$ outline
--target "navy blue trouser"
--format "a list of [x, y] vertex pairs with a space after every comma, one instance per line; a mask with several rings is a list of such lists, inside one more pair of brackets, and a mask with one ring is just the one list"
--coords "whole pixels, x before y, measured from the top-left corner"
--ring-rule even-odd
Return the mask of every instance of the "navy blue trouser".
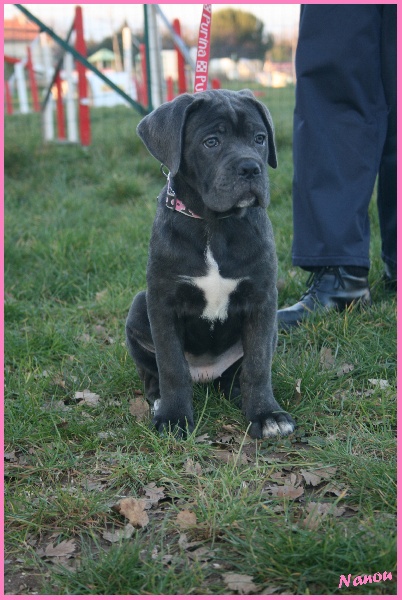
[[321, 266], [355, 266], [369, 268], [370, 224], [368, 214], [368, 207], [378, 174], [378, 207], [382, 241], [382, 258], [392, 269], [396, 268], [396, 23], [396, 5], [345, 4], [341, 5], [312, 5], [301, 6], [299, 41], [296, 54], [296, 103], [294, 115], [294, 169], [293, 192], [294, 236], [292, 254], [293, 264], [305, 268]]

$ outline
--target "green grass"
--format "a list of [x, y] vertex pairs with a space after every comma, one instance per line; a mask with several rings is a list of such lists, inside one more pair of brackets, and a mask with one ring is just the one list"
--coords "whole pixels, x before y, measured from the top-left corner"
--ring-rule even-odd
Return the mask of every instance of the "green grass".
[[[380, 240], [375, 200], [370, 208], [372, 231], [370, 280], [374, 303], [369, 310], [319, 316], [291, 334], [280, 334], [272, 377], [277, 399], [298, 421], [297, 433], [287, 439], [252, 441], [245, 434], [247, 425], [240, 411], [209, 388], [194, 387], [197, 432], [185, 442], [157, 436], [146, 421], [137, 421], [130, 412], [130, 402], [139, 396], [141, 385], [124, 343], [124, 321], [134, 293], [144, 288], [149, 236], [158, 193], [164, 182], [157, 165], [134, 134], [139, 118], [130, 108], [92, 110], [93, 142], [89, 150], [67, 145], [43, 145], [37, 115], [5, 117], [5, 280], [6, 592], [29, 594], [232, 594], [224, 577], [228, 573], [251, 576], [255, 594], [396, 594], [395, 507], [396, 301], [381, 284]], [[276, 125], [279, 168], [271, 173], [272, 198], [269, 213], [274, 226], [279, 262], [279, 302], [281, 306], [299, 299], [307, 274], [291, 266], [292, 217], [291, 196], [292, 166], [291, 142], [293, 91], [271, 90], [262, 97], [270, 108]], [[102, 537], [103, 531], [121, 531], [127, 520], [112, 508], [123, 497], [145, 498], [145, 487], [154, 482], [166, 495], [147, 510], [149, 524], [122, 542], [111, 543]], [[340, 576], [370, 574], [392, 572], [394, 579], [361, 586], [338, 589]], [[307, 516], [311, 501], [344, 512], [311, 522]], [[74, 539], [74, 551], [58, 559], [45, 555], [47, 546]], [[184, 509], [196, 514], [196, 525], [182, 530], [175, 519]], [[100, 396], [94, 406], [78, 404], [75, 394], [86, 389]], [[319, 468], [326, 472], [317, 485], [308, 484], [301, 472], [314, 473]], [[329, 364], [323, 365], [323, 352], [329, 353]], [[295, 488], [304, 492], [292, 499]], [[345, 363], [354, 368], [343, 373]]]

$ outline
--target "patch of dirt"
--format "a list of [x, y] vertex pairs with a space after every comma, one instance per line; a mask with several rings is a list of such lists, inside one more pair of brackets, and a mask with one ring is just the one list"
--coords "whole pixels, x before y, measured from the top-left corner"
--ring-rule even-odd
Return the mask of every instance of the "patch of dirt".
[[[39, 595], [43, 589], [43, 574], [32, 572], [25, 567], [23, 563], [12, 559], [8, 559], [5, 561], [4, 582], [4, 595]], [[19, 561], [23, 561], [22, 557]]]

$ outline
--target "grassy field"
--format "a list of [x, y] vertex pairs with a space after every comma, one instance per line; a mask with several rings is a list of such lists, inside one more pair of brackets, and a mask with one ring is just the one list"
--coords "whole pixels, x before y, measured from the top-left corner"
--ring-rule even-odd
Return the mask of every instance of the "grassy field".
[[[297, 419], [298, 429], [290, 438], [255, 442], [245, 435], [247, 425], [240, 411], [207, 387], [196, 386], [193, 394], [198, 428], [188, 441], [157, 437], [144, 414], [141, 385], [124, 343], [124, 322], [133, 295], [145, 285], [148, 240], [158, 192], [164, 183], [158, 167], [134, 134], [139, 117], [128, 108], [92, 110], [93, 143], [87, 151], [68, 145], [42, 145], [39, 119], [33, 115], [6, 117], [5, 128], [5, 432], [6, 592], [17, 594], [187, 594], [396, 594], [395, 461], [396, 363], [396, 302], [381, 283], [380, 243], [375, 201], [371, 207], [372, 234], [370, 279], [374, 303], [370, 310], [320, 316], [291, 334], [280, 334], [272, 375], [277, 399]], [[273, 90], [261, 96], [270, 108], [276, 124], [279, 168], [271, 173], [272, 199], [269, 212], [275, 231], [279, 261], [279, 300], [281, 306], [299, 299], [307, 274], [291, 266], [292, 90]], [[353, 586], [354, 577], [392, 572], [392, 579]], [[350, 587], [338, 588], [341, 575], [351, 574]]]

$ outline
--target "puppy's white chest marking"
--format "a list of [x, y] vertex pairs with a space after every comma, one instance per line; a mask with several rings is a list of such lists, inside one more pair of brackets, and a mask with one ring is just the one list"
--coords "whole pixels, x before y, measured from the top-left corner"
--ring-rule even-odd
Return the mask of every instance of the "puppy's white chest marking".
[[208, 245], [206, 252], [207, 275], [199, 277], [183, 277], [188, 281], [203, 291], [206, 303], [202, 317], [212, 322], [216, 320], [225, 321], [228, 315], [229, 298], [230, 294], [234, 291], [242, 279], [223, 278], [219, 271], [219, 267], [213, 256]]

